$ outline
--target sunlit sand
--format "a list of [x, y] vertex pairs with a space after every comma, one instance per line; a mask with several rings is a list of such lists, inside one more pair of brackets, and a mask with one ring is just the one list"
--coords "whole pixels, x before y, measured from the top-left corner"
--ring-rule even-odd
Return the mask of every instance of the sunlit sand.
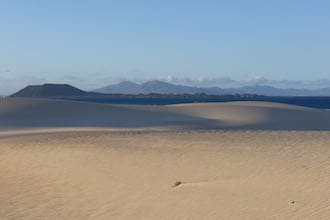
[[326, 111], [281, 104], [249, 102], [210, 104], [203, 103], [167, 106], [118, 106], [58, 101], [19, 99], [9, 99], [0, 101], [0, 215], [1, 219], [328, 219], [330, 211], [330, 112]]

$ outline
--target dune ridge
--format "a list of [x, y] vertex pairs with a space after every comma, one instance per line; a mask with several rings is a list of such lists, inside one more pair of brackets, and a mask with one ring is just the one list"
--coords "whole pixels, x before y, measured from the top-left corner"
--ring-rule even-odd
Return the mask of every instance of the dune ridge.
[[53, 219], [133, 219], [282, 219], [309, 219], [326, 220], [330, 215], [330, 163], [330, 130], [329, 111], [276, 103], [258, 102], [203, 103], [158, 106], [110, 105], [58, 100], [9, 98], [0, 100], [0, 219], [34, 220]]
[[0, 129], [5, 129], [55, 127], [97, 127], [120, 128], [152, 128], [183, 129], [233, 129], [244, 130], [248, 129], [252, 130], [256, 129], [261, 130], [330, 130], [330, 111], [276, 103], [256, 102], [203, 103], [186, 104], [163, 106], [148, 106], [118, 105], [87, 103], [71, 101], [39, 99], [8, 98], [0, 101]]

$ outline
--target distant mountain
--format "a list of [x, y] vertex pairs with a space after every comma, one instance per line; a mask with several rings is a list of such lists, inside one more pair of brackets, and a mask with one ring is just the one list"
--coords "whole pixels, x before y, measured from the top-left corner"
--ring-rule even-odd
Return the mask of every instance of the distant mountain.
[[94, 92], [109, 94], [148, 94], [152, 93], [169, 94], [185, 94], [183, 93], [189, 94], [202, 93], [206, 90], [204, 89], [200, 89], [196, 87], [177, 85], [161, 81], [156, 80], [150, 81], [140, 84], [134, 83], [129, 81], [125, 81], [120, 83], [108, 86], [95, 90]]
[[102, 97], [111, 95], [111, 96], [130, 95], [139, 95], [145, 97], [145, 95], [153, 94], [172, 95], [195, 94], [218, 95], [242, 95], [244, 94], [270, 96], [330, 96], [330, 88], [318, 89], [319, 90], [297, 89], [282, 89], [269, 86], [262, 86], [258, 85], [252, 86], [248, 86], [237, 88], [228, 88], [224, 89], [217, 87], [204, 88], [191, 86], [177, 85], [161, 81], [155, 80], [139, 84], [127, 81], [101, 88], [91, 92], [87, 92], [79, 89], [67, 84], [48, 84], [32, 86], [28, 86], [14, 94], [10, 97], [21, 97], [48, 98], [57, 97], [61, 98], [70, 97]]
[[46, 97], [56, 97], [77, 96], [83, 96], [89, 94], [89, 93], [74, 87], [70, 85], [64, 84], [46, 84], [42, 85], [28, 86], [10, 96], [13, 97], [36, 97], [34, 98], [41, 97], [39, 98]]
[[139, 84], [128, 81], [124, 81], [117, 84], [108, 86], [95, 90], [94, 92], [104, 93], [109, 94], [115, 94], [113, 93], [120, 94], [137, 94], [140, 88], [140, 86]]
[[186, 86], [180, 85], [176, 85], [161, 81], [156, 80], [152, 81], [149, 81], [144, 83], [140, 85], [140, 88], [139, 93], [147, 94], [150, 93], [159, 93], [164, 94], [168, 93], [175, 94], [190, 94], [203, 93], [204, 91], [204, 89], [200, 89], [196, 87]]
[[271, 96], [330, 96], [330, 88], [318, 89], [314, 90], [302, 89], [285, 89], [277, 88], [270, 86], [259, 86], [261, 85], [238, 87], [240, 88], [228, 88], [224, 89], [217, 87], [204, 88], [191, 86], [178, 85], [156, 80], [139, 84], [127, 81], [112, 85], [104, 87], [100, 89], [94, 91], [106, 94], [148, 94], [152, 93], [169, 94], [194, 94], [203, 93], [213, 95], [240, 94], [253, 94]]

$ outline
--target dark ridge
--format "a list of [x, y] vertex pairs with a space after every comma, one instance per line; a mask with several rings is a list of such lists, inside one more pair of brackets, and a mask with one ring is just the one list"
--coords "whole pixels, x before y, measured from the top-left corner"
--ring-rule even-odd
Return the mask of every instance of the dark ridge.
[[[79, 89], [67, 84], [44, 84], [46, 85], [29, 86], [8, 97], [37, 98], [41, 98], [60, 99], [77, 101], [101, 103], [122, 104], [153, 105], [164, 105], [185, 103], [204, 102], [219, 102], [242, 101], [259, 101], [276, 102], [302, 106], [325, 109], [330, 109], [330, 97], [320, 96], [292, 96], [294, 97], [286, 96], [266, 96], [246, 91], [240, 93], [228, 92], [225, 94], [219, 94], [195, 93], [183, 92], [179, 94], [177, 93], [154, 93], [150, 92], [147, 94], [139, 93], [135, 94], [119, 93], [105, 94], [94, 92], [87, 92]], [[146, 83], [147, 87], [155, 84], [160, 85], [160, 81], [150, 81], [152, 82]], [[127, 82], [123, 82], [122, 84], [135, 87], [137, 85]], [[169, 85], [164, 82], [163, 86], [167, 87]]]
[[81, 96], [89, 95], [88, 94], [88, 93], [84, 91], [67, 84], [46, 84], [42, 85], [38, 85], [28, 86], [10, 96], [11, 97], [21, 97], [36, 98], [41, 97], [39, 98], [60, 97]]

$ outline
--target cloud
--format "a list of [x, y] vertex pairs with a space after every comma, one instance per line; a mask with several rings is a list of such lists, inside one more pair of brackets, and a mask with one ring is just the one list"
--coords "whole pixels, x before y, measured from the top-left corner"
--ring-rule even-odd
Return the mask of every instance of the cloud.
[[234, 88], [246, 86], [252, 86], [259, 85], [276, 87], [286, 89], [284, 88], [315, 89], [326, 88], [330, 87], [330, 80], [326, 79], [314, 80], [307, 81], [299, 80], [293, 81], [295, 80], [272, 80], [262, 77], [256, 77], [244, 80], [235, 80], [229, 77], [224, 77], [206, 78], [202, 77], [198, 78], [181, 78], [170, 76], [165, 77], [160, 77], [159, 79], [170, 83], [187, 85], [189, 86], [210, 87], [214, 86], [224, 88]]

